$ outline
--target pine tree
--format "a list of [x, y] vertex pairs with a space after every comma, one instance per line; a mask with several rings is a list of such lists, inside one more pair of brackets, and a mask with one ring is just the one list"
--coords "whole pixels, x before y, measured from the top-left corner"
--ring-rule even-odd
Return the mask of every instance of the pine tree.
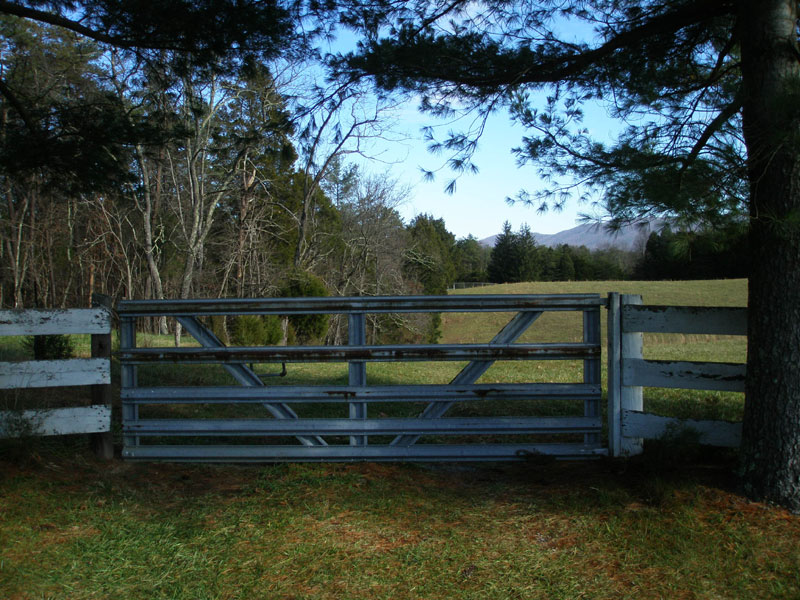
[[569, 246], [563, 245], [558, 248], [557, 255], [557, 259], [555, 276], [555, 280], [560, 281], [571, 281], [575, 279], [575, 267], [571, 256], [572, 252]]
[[497, 237], [491, 253], [489, 263], [487, 269], [488, 281], [495, 283], [505, 283], [512, 280], [513, 274], [515, 270], [514, 237], [510, 224], [507, 220], [503, 226], [503, 230]]

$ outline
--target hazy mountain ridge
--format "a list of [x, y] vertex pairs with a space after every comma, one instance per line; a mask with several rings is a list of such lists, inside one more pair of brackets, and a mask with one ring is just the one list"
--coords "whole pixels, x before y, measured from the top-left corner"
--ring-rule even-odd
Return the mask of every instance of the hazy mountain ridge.
[[[630, 251], [642, 249], [651, 233], [660, 230], [665, 224], [661, 221], [653, 221], [648, 223], [623, 226], [619, 231], [610, 231], [602, 224], [587, 223], [553, 234], [533, 233], [536, 243], [548, 247], [554, 247], [564, 244], [577, 247], [584, 246], [591, 250], [597, 250], [611, 247]], [[478, 240], [482, 246], [493, 247], [500, 234]]]

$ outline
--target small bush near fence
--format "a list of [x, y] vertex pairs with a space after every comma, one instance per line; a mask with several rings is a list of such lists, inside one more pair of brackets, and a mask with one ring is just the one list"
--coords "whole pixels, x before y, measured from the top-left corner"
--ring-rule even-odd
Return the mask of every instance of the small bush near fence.
[[75, 355], [75, 344], [71, 337], [67, 335], [39, 335], [35, 336], [26, 336], [23, 346], [36, 360], [59, 360], [73, 358]]
[[280, 343], [282, 336], [280, 319], [276, 316], [272, 315], [241, 315], [233, 319], [233, 324], [231, 328], [231, 341], [233, 345], [240, 346], [255, 346], [274, 345]]

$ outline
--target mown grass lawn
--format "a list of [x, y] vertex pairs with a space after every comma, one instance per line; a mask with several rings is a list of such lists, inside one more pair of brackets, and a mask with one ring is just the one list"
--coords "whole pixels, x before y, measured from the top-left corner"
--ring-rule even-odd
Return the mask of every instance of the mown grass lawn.
[[217, 466], [99, 463], [81, 452], [75, 455], [37, 454], [22, 464], [2, 460], [3, 478], [0, 499], [0, 589], [4, 598], [477, 598], [788, 598], [800, 596], [800, 519], [774, 508], [748, 502], [733, 492], [726, 463], [707, 462], [657, 473], [647, 462], [480, 466], [341, 465]]
[[[321, 599], [326, 598], [444, 599], [449, 598], [800, 598], [800, 518], [778, 508], [748, 501], [735, 492], [735, 456], [728, 452], [654, 442], [643, 457], [627, 461], [454, 465], [357, 464], [292, 464], [260, 466], [146, 464], [96, 461], [87, 451], [85, 438], [6, 441], [0, 448], [0, 598], [209, 598]], [[743, 305], [745, 282], [657, 283], [606, 282], [598, 284], [520, 284], [481, 291], [541, 293], [618, 290], [643, 292], [646, 303]], [[741, 396], [651, 390], [646, 397], [650, 409], [681, 416], [741, 414]], [[743, 339], [651, 337], [644, 343], [664, 357], [679, 353], [699, 359], [742, 360], [746, 349]], [[399, 370], [396, 365], [371, 365], [369, 380], [383, 383], [447, 381], [459, 365], [410, 363]], [[469, 342], [471, 336], [491, 336], [504, 324], [502, 315], [444, 316], [445, 342]], [[484, 376], [506, 381], [572, 379], [571, 366], [530, 365], [533, 371], [521, 372], [516, 364], [499, 364]], [[287, 383], [343, 381], [345, 370], [291, 367]], [[579, 334], [543, 317], [528, 334], [534, 339]], [[201, 368], [188, 374], [193, 384], [219, 376]]]

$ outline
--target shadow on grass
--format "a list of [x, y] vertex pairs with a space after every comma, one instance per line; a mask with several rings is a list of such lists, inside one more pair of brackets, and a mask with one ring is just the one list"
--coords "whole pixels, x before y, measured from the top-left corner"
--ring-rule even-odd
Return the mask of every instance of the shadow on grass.
[[[238, 482], [243, 493], [267, 489], [287, 495], [305, 485], [319, 486], [322, 482], [334, 488], [348, 488], [354, 480], [371, 481], [387, 492], [426, 491], [434, 496], [451, 495], [464, 498], [474, 494], [476, 499], [508, 498], [509, 494], [537, 498], [556, 507], [564, 507], [566, 498], [594, 497], [600, 487], [642, 500], [637, 491], [647, 487], [654, 478], [678, 490], [701, 486], [713, 486], [730, 493], [735, 492], [736, 455], [733, 451], [699, 446], [686, 439], [648, 441], [644, 455], [629, 459], [605, 459], [581, 461], [561, 461], [536, 457], [513, 463], [291, 463], [251, 465], [208, 465], [169, 463], [128, 463], [117, 459], [107, 462], [95, 459], [88, 450], [88, 435], [0, 440], [2, 482], [7, 485], [10, 473], [17, 482], [44, 477], [57, 481], [65, 479], [74, 491], [93, 486], [96, 479], [118, 480], [115, 484], [135, 495], [143, 491], [142, 500], [157, 506], [162, 496], [148, 494], [155, 487], [169, 488], [170, 494], [201, 499], [230, 491], [231, 483]], [[600, 503], [594, 498], [584, 507], [591, 512], [607, 508], [609, 499]], [[352, 500], [362, 507], [370, 500], [357, 493]], [[340, 501], [346, 501], [348, 494], [336, 494]]]
[[778, 510], [751, 504], [733, 493], [732, 455], [671, 455], [671, 465], [651, 456], [626, 461], [544, 462], [477, 464], [288, 464], [247, 466], [101, 462], [87, 453], [85, 436], [30, 442], [13, 461], [0, 447], [0, 536], [3, 567], [0, 589], [5, 597], [33, 595], [82, 597], [105, 596], [164, 598], [290, 598], [540, 598], [676, 596], [684, 597], [785, 597], [798, 591], [796, 572], [800, 521]]

